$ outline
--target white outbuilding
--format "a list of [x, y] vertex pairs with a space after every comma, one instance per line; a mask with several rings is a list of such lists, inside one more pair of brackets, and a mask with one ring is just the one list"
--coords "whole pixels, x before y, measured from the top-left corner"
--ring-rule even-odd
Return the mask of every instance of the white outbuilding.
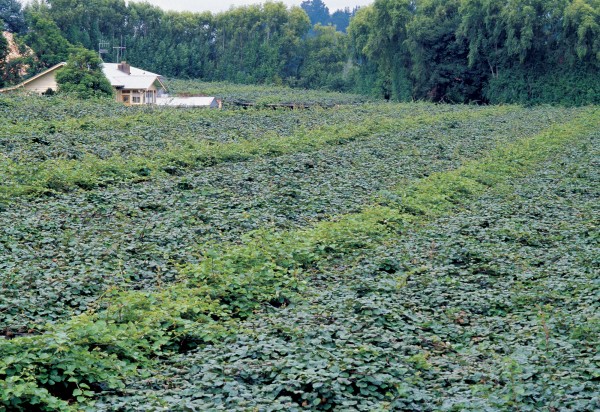
[[219, 108], [220, 106], [219, 101], [214, 97], [197, 96], [185, 97], [174, 97], [166, 96], [157, 98], [156, 104], [160, 106], [182, 107], [186, 107], [191, 108], [196, 107]]

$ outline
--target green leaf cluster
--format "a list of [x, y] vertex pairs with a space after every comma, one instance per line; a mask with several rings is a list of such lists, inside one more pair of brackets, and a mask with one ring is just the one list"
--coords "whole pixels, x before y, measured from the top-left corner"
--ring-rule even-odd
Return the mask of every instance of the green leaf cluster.
[[56, 80], [59, 86], [59, 91], [75, 95], [77, 98], [84, 99], [104, 97], [109, 97], [113, 96], [113, 89], [110, 83], [102, 71], [102, 61], [94, 52], [81, 48], [71, 49], [66, 66], [59, 70], [56, 75]]

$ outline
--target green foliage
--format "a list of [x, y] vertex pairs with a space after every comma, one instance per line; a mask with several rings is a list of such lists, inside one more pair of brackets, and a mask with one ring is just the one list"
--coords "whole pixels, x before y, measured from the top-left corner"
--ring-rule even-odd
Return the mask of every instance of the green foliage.
[[114, 94], [111, 84], [102, 72], [102, 61], [94, 52], [81, 48], [76, 48], [71, 50], [67, 65], [58, 71], [56, 77], [60, 92], [71, 94], [81, 99], [85, 99], [103, 97], [110, 97]]
[[51, 67], [59, 63], [66, 61], [71, 47], [70, 43], [61, 35], [60, 31], [55, 22], [46, 15], [40, 12], [35, 11], [27, 14], [28, 31], [24, 38], [24, 43], [28, 45], [34, 51], [36, 59], [31, 61], [32, 67], [31, 74], [36, 74], [37, 70]]
[[344, 74], [347, 63], [346, 48], [347, 37], [339, 32], [332, 26], [326, 26], [316, 25], [312, 36], [305, 41], [304, 49], [304, 62], [301, 66], [299, 72], [299, 80], [296, 85], [307, 88], [316, 88], [334, 90], [349, 90], [348, 78]]
[[[350, 19], [352, 18], [358, 7], [351, 11], [349, 7], [337, 10], [332, 13], [322, 0], [307, 0], [301, 2], [300, 6], [306, 13], [310, 20], [312, 26], [320, 25], [323, 26], [330, 26], [335, 27], [336, 31], [345, 32], [349, 24]], [[314, 31], [309, 34], [314, 34]]]
[[[361, 85], [359, 90], [370, 89], [374, 93], [400, 100], [412, 98], [442, 101], [523, 102], [523, 94], [529, 95], [529, 104], [556, 103], [571, 105], [594, 104], [594, 96], [588, 93], [590, 87], [587, 81], [574, 83], [572, 92], [553, 81], [544, 86], [522, 87], [520, 83], [515, 94], [513, 84], [504, 79], [518, 78], [553, 80], [563, 83], [570, 82], [574, 72], [584, 67], [582, 78], [597, 71], [598, 30], [600, 5], [595, 1], [570, 0], [566, 1], [516, 0], [508, 2], [495, 0], [472, 0], [445, 2], [426, 0], [411, 2], [378, 0], [371, 6], [360, 11], [350, 24], [349, 33], [359, 77], [370, 79], [367, 85]], [[544, 89], [541, 93], [531, 88]]]
[[313, 107], [314, 106], [327, 107], [365, 103], [371, 100], [363, 95], [315, 90], [292, 88], [288, 86], [270, 86], [244, 85], [226, 82], [207, 82], [196, 80], [169, 79], [167, 85], [172, 94], [200, 94], [221, 97], [226, 108], [234, 108], [240, 103], [248, 103], [259, 108], [271, 105], [293, 105]]
[[218, 14], [166, 13], [154, 7], [130, 3], [127, 10], [131, 17], [125, 39], [128, 45], [128, 59], [133, 63], [168, 76], [199, 78], [207, 80], [226, 80], [239, 83], [262, 83], [281, 84], [283, 80], [297, 75], [302, 49], [302, 38], [310, 28], [309, 19], [300, 8], [287, 9], [282, 3], [268, 3], [264, 5], [242, 7]]
[[567, 6], [564, 12], [564, 21], [565, 37], [568, 37], [570, 45], [575, 45], [575, 50], [579, 58], [583, 60], [594, 61], [594, 56], [596, 63], [600, 62], [600, 3], [595, 0], [575, 0]]
[[484, 91], [486, 99], [495, 104], [501, 104], [509, 102], [515, 102], [525, 105], [533, 105], [554, 102], [560, 104], [582, 106], [588, 104], [598, 104], [600, 100], [600, 83], [597, 78], [597, 69], [593, 66], [577, 65], [571, 68], [565, 67], [560, 69], [552, 68], [541, 69], [537, 74], [529, 73], [518, 70], [509, 70], [490, 80]]
[[[287, 8], [281, 1], [235, 8], [218, 14], [166, 12], [150, 4], [120, 0], [54, 0], [29, 4], [25, 9], [29, 28], [23, 39], [36, 53], [37, 59], [30, 59], [31, 73], [65, 60], [69, 44], [78, 44], [95, 51], [100, 41], [118, 39], [127, 45], [126, 59], [132, 64], [170, 77], [248, 84], [260, 84], [355, 92], [370, 96], [401, 101], [426, 100], [438, 102], [517, 103], [529, 98], [528, 104], [544, 103], [582, 105], [595, 103], [595, 84], [587, 77], [597, 72], [600, 62], [600, 6], [597, 0], [451, 0], [377, 0], [371, 5], [351, 12], [348, 8], [331, 17], [323, 2], [303, 2], [301, 7]], [[347, 35], [329, 24], [335, 16], [343, 26], [351, 13], [353, 17]], [[115, 61], [117, 57], [109, 46], [103, 57], [106, 61]], [[564, 87], [582, 67], [583, 72], [570, 88]], [[535, 83], [538, 78], [548, 80], [545, 87]], [[516, 92], [510, 83], [513, 79], [518, 85]]]
[[[86, 119], [67, 122], [58, 127], [54, 122], [31, 122], [30, 126], [42, 135], [35, 138], [41, 146], [35, 146], [36, 153], [18, 152], [9, 158], [3, 159], [0, 170], [4, 178], [0, 193], [4, 198], [23, 195], [41, 195], [82, 189], [87, 190], [124, 181], [139, 181], [166, 174], [176, 175], [187, 169], [208, 167], [227, 162], [238, 162], [257, 158], [270, 157], [299, 152], [310, 152], [321, 148], [369, 138], [377, 133], [458, 118], [462, 115], [449, 112], [431, 116], [423, 113], [427, 107], [414, 106], [415, 112], [409, 111], [414, 117], [388, 117], [395, 108], [382, 105], [369, 105], [361, 116], [362, 120], [356, 117], [354, 107], [336, 109], [331, 113], [342, 123], [334, 126], [328, 125], [327, 118], [322, 116], [323, 108], [305, 112], [303, 127], [290, 123], [285, 111], [278, 115], [285, 136], [277, 135], [265, 127], [257, 136], [248, 135], [239, 140], [238, 128], [229, 121], [234, 118], [242, 124], [246, 123], [247, 113], [217, 113], [206, 116], [217, 122], [215, 126], [195, 116], [193, 111], [182, 117], [177, 109], [147, 108], [147, 113], [124, 119], [109, 119], [112, 123], [102, 126], [111, 130], [117, 123], [124, 127], [114, 138], [112, 145], [98, 143], [96, 136], [100, 126], [97, 120]], [[174, 121], [169, 129], [180, 136], [174, 139], [171, 135], [165, 135], [156, 143], [150, 142], [141, 145], [146, 149], [143, 155], [139, 154], [140, 142], [129, 148], [130, 132], [125, 128], [135, 121], [146, 131], [149, 125], [164, 128], [164, 122]], [[60, 141], [61, 148], [49, 156], [44, 149], [47, 138], [42, 134], [54, 135], [68, 132], [72, 136], [65, 141]], [[73, 139], [81, 141], [83, 131], [89, 130], [89, 139], [94, 146], [90, 152], [73, 151], [63, 146]], [[229, 132], [223, 136], [224, 141], [196, 138], [196, 132], [201, 131], [224, 133], [216, 125], [227, 128]], [[182, 134], [178, 125], [185, 120], [193, 120], [188, 134]], [[17, 135], [22, 132], [20, 126], [12, 125], [7, 117], [7, 128]], [[484, 110], [465, 115], [469, 117], [489, 114], [493, 111]], [[272, 116], [265, 117], [259, 112], [253, 116], [268, 122]], [[34, 170], [25, 161], [23, 155], [37, 164]], [[45, 158], [39, 162], [39, 156]]]
[[[369, 202], [374, 193], [405, 179], [412, 179], [460, 165], [464, 158], [476, 157], [493, 147], [536, 132], [550, 124], [568, 119], [576, 113], [571, 110], [546, 109], [528, 112], [514, 107], [497, 108], [421, 105], [364, 105], [325, 110], [274, 111], [270, 110], [226, 111], [130, 109], [113, 102], [75, 101], [62, 97], [27, 99], [16, 95], [7, 100], [5, 130], [11, 131], [1, 143], [13, 161], [4, 171], [3, 182], [21, 182], [20, 190], [30, 190], [30, 196], [10, 200], [2, 214], [2, 223], [10, 228], [3, 233], [1, 250], [6, 256], [0, 264], [1, 271], [6, 274], [0, 309], [4, 315], [0, 329], [9, 328], [15, 332], [42, 327], [46, 319], [59, 320], [80, 312], [107, 288], [117, 283], [147, 289], [175, 281], [182, 263], [195, 263], [205, 250], [195, 245], [211, 241], [234, 241], [246, 232], [266, 227], [274, 230], [298, 228], [331, 215], [355, 211]], [[163, 169], [138, 169], [129, 181], [125, 170], [133, 170], [141, 152], [146, 153], [146, 166], [161, 158], [166, 144], [180, 156], [169, 158]], [[211, 136], [203, 163], [194, 163], [186, 148], [197, 135]], [[17, 188], [4, 185], [5, 195], [15, 196]], [[110, 162], [110, 152], [121, 153], [120, 162]], [[31, 140], [22, 140], [23, 133], [31, 134]], [[70, 162], [59, 162], [67, 156], [72, 156]], [[78, 278], [66, 284], [65, 278]], [[513, 126], [506, 132], [507, 121]]]
[[329, 9], [322, 0], [306, 0], [301, 3], [301, 7], [306, 13], [310, 19], [312, 25], [314, 26], [318, 24], [325, 26], [329, 21], [330, 17], [330, 13]]
[[412, 62], [411, 76], [413, 80], [413, 88], [415, 96], [424, 96], [433, 101], [462, 102], [475, 101], [480, 99], [481, 84], [473, 70], [464, 65], [468, 51], [465, 42], [457, 40], [455, 34], [460, 23], [459, 1], [443, 1], [434, 0], [420, 2], [419, 8], [415, 16], [407, 25], [407, 43]]
[[145, 335], [136, 327], [132, 325], [121, 328], [99, 321], [92, 324], [85, 315], [72, 321], [68, 326], [53, 330], [46, 335], [21, 338], [13, 341], [0, 341], [0, 351], [2, 358], [0, 365], [0, 404], [12, 410], [29, 410], [33, 407], [39, 407], [43, 410], [75, 410], [69, 403], [75, 402], [81, 403], [90, 400], [100, 385], [114, 389], [123, 387], [122, 376], [136, 376], [138, 366], [143, 360], [136, 351], [135, 347], [124, 347], [124, 345], [136, 345], [133, 339], [140, 339]]
[[[94, 404], [97, 392], [158, 383], [150, 372], [161, 358], [174, 358], [178, 352], [194, 359], [170, 364], [181, 370], [170, 378], [179, 383], [165, 390], [179, 393], [178, 397], [158, 396], [165, 405], [184, 399], [196, 408], [209, 409], [226, 401], [228, 410], [274, 402], [282, 407], [326, 409], [357, 405], [369, 409], [382, 406], [415, 410], [441, 401], [427, 382], [443, 380], [444, 371], [479, 347], [470, 344], [483, 333], [473, 318], [477, 309], [490, 317], [489, 333], [511, 306], [531, 308], [530, 300], [540, 298], [514, 282], [511, 289], [518, 292], [508, 304], [498, 300], [482, 309], [476, 307], [488, 299], [478, 298], [472, 306], [436, 304], [438, 297], [447, 302], [447, 294], [431, 293], [431, 284], [444, 291], [462, 284], [451, 276], [474, 276], [481, 281], [482, 272], [508, 280], [505, 270], [514, 271], [513, 262], [503, 263], [504, 245], [491, 246], [471, 237], [469, 216], [447, 224], [458, 234], [449, 238], [444, 227], [431, 226], [439, 232], [418, 240], [420, 226], [441, 217], [451, 217], [485, 194], [506, 204], [504, 211], [516, 223], [495, 228], [481, 223], [479, 236], [493, 236], [529, 247], [549, 241], [543, 230], [538, 235], [519, 225], [519, 218], [514, 216], [514, 182], [534, 175], [546, 161], [586, 142], [593, 142], [600, 125], [596, 107], [579, 111], [572, 120], [500, 147], [479, 159], [465, 162], [455, 170], [441, 171], [391, 190], [370, 206], [301, 228], [284, 231], [265, 229], [248, 232], [232, 243], [203, 243], [198, 262], [183, 265], [174, 284], [163, 285], [157, 271], [154, 290], [124, 290], [121, 284], [108, 289], [80, 314], [63, 323], [45, 325], [43, 334], [0, 341], [0, 403], [14, 410], [48, 410], [117, 409], [120, 394], [106, 395]], [[549, 307], [537, 309], [538, 346], [529, 349], [553, 362], [526, 364], [517, 350], [496, 361], [488, 354], [484, 359], [497, 367], [484, 372], [485, 379], [473, 379], [470, 367], [461, 367], [459, 392], [473, 396], [471, 390], [489, 394], [475, 401], [495, 407], [527, 405], [540, 386], [524, 384], [538, 370], [542, 384], [557, 386], [542, 376], [571, 368], [572, 357], [562, 355], [553, 341], [556, 318], [548, 316]], [[441, 118], [445, 132], [466, 135], [457, 122], [466, 114], [458, 112], [455, 119]], [[518, 264], [534, 271], [541, 255], [525, 251]], [[485, 115], [496, 120], [500, 109], [478, 110], [463, 127]], [[597, 373], [592, 367], [569, 375], [574, 384]], [[576, 403], [587, 406], [590, 390], [584, 384]], [[570, 172], [582, 179], [593, 175], [575, 164]], [[568, 342], [581, 341], [574, 317]], [[302, 300], [321, 299], [316, 313], [302, 304]], [[400, 299], [393, 293], [414, 293], [415, 287], [422, 292], [408, 299]], [[215, 356], [231, 366], [216, 370]], [[133, 398], [151, 408], [152, 397]], [[465, 335], [456, 330], [472, 324], [476, 328]], [[593, 152], [581, 146], [579, 156], [593, 156]], [[403, 239], [415, 232], [417, 246]], [[488, 371], [498, 370], [499, 387]], [[448, 409], [465, 400], [450, 398]], [[321, 293], [312, 288], [331, 281]], [[400, 300], [412, 308], [394, 309]], [[531, 335], [525, 330], [522, 341], [531, 342]], [[407, 128], [389, 123], [390, 131]], [[568, 242], [568, 237], [557, 235], [556, 242]], [[229, 349], [223, 353], [222, 340], [228, 340]], [[435, 310], [436, 318], [425, 315], [427, 310]], [[424, 159], [429, 165], [436, 165], [431, 156]], [[578, 196], [594, 196], [585, 189]], [[428, 309], [423, 307], [424, 296], [428, 296]], [[569, 215], [573, 203], [567, 200]], [[188, 390], [200, 395], [191, 398]], [[299, 316], [290, 323], [288, 316]]]
[[[90, 292], [81, 273], [101, 273], [92, 281], [116, 280], [112, 287], [92, 291], [92, 299], [78, 302], [80, 314], [59, 322], [46, 307], [47, 324], [12, 333], [42, 333], [0, 341], [0, 403], [15, 410], [82, 410], [114, 410], [132, 397], [128, 407], [173, 409], [183, 401], [191, 408], [212, 410], [217, 404], [235, 410], [274, 404], [283, 409], [348, 407], [414, 409], [440, 403], [440, 392], [446, 395], [449, 410], [464, 399], [473, 400], [471, 389], [491, 394], [474, 401], [500, 407], [530, 404], [520, 383], [534, 366], [517, 367], [518, 354], [504, 349], [504, 360], [491, 362], [500, 374], [476, 380], [467, 366], [459, 370], [461, 356], [475, 357], [472, 337], [497, 336], [498, 320], [515, 308], [531, 308], [536, 295], [523, 290], [514, 277], [547, 291], [546, 282], [536, 283], [546, 272], [523, 278], [524, 269], [537, 271], [540, 255], [523, 248], [523, 259], [507, 260], [504, 246], [484, 239], [486, 235], [528, 248], [548, 241], [545, 231], [551, 228], [561, 245], [569, 244], [568, 225], [556, 225], [565, 217], [560, 212], [537, 235], [522, 225], [522, 217], [497, 230], [481, 224], [483, 238], [469, 241], [469, 217], [452, 222], [452, 217], [486, 195], [505, 205], [505, 216], [512, 216], [522, 194], [512, 184], [540, 172], [569, 149], [591, 164], [600, 120], [597, 107], [575, 110], [435, 106], [422, 104], [364, 106], [369, 121], [336, 132], [332, 125], [295, 136], [298, 146], [274, 146], [258, 153], [255, 161], [225, 169], [223, 165], [148, 183], [66, 195], [20, 203], [2, 211], [12, 221], [0, 239], [3, 254], [35, 251], [35, 259], [49, 263], [44, 270], [63, 277], [55, 293], [72, 300]], [[182, 247], [182, 243], [166, 248], [164, 233], [177, 237], [196, 220], [205, 228], [241, 224], [243, 214], [233, 214], [220, 221], [218, 215], [240, 202], [240, 197], [224, 197], [207, 183], [215, 180], [220, 176], [229, 192], [260, 192], [255, 199], [267, 205], [241, 205], [244, 214], [257, 213], [258, 230], [241, 227], [229, 237], [206, 238], [194, 227], [196, 248], [188, 244], [182, 255], [171, 255], [178, 274], [163, 280], [162, 265], [151, 261]], [[458, 276], [497, 276], [520, 293], [509, 301], [474, 300], [487, 307], [448, 305], [446, 291], [461, 285]], [[135, 271], [154, 264], [152, 284], [129, 285], [122, 267], [101, 272], [113, 253], [121, 260], [125, 254], [143, 255], [146, 247], [155, 247], [131, 268]], [[567, 158], [554, 168], [574, 175], [578, 201], [587, 196], [592, 204], [593, 172]], [[76, 233], [87, 230], [107, 242], [87, 257], [74, 253], [81, 262], [66, 263], [59, 248], [78, 248]], [[30, 120], [55, 116], [82, 132], [86, 119], [69, 120], [68, 110], [98, 112], [90, 102], [29, 113]], [[536, 310], [540, 347], [547, 353], [553, 349], [550, 308]], [[193, 118], [231, 121], [239, 112], [179, 112], [184, 123]], [[33, 277], [20, 275], [3, 261], [2, 287], [24, 291], [19, 282]], [[284, 231], [267, 222], [286, 212], [302, 222]], [[296, 124], [298, 119], [335, 118], [337, 111], [316, 113], [282, 112]], [[97, 215], [103, 220], [104, 233], [121, 232], [127, 235], [120, 243], [104, 237], [89, 221]], [[442, 391], [440, 382], [459, 373], [460, 397]], [[134, 196], [109, 206], [110, 199], [139, 191], [156, 191], [150, 204]], [[573, 263], [583, 271], [577, 279], [585, 280], [592, 253], [589, 247]], [[403, 241], [431, 222], [438, 232], [414, 243]], [[570, 375], [575, 384], [598, 375], [591, 367]], [[269, 155], [306, 148], [318, 148], [313, 152], [270, 160]], [[125, 385], [158, 391], [156, 405], [147, 392], [120, 392]], [[164, 226], [169, 202], [174, 224], [163, 232], [150, 233], [150, 228]], [[181, 372], [165, 376], [154, 373], [163, 361]], [[285, 181], [279, 200], [258, 199]], [[22, 222], [9, 217], [39, 206], [32, 219]], [[577, 236], [589, 235], [591, 220], [577, 220]], [[555, 364], [539, 371], [564, 370], [564, 356], [557, 351]], [[30, 245], [34, 237], [47, 246], [21, 248], [13, 241], [18, 238]], [[584, 341], [585, 328], [570, 332], [569, 343]], [[491, 316], [483, 332], [472, 313]], [[590, 405], [589, 388], [582, 388], [581, 405]], [[303, 207], [302, 194], [310, 188], [318, 189]], [[354, 177], [340, 176], [344, 158]], [[246, 116], [266, 116], [271, 110], [241, 112]], [[197, 196], [183, 207], [187, 193], [197, 189]], [[458, 328], [472, 323], [475, 329], [461, 335]], [[125, 223], [145, 213], [130, 231]], [[339, 188], [346, 198], [362, 197], [359, 203], [336, 196]], [[19, 232], [38, 221], [37, 232]], [[303, 187], [297, 182], [315, 168], [318, 174], [305, 176]], [[529, 202], [521, 212], [531, 220]], [[383, 183], [389, 190], [373, 198]], [[313, 207], [324, 211], [316, 222]], [[217, 197], [212, 206], [198, 201]], [[382, 156], [382, 168], [370, 166]], [[526, 330], [520, 341], [533, 341]], [[405, 286], [422, 287], [417, 295]], [[46, 289], [54, 290], [53, 282], [42, 282]], [[459, 237], [444, 238], [447, 229]], [[155, 201], [176, 193], [163, 204]], [[326, 177], [317, 186], [314, 176]], [[571, 211], [571, 198], [562, 205]], [[499, 291], [511, 290], [504, 282]], [[578, 318], [569, 318], [570, 329]], [[406, 183], [393, 188], [402, 177]], [[95, 404], [97, 392], [105, 392]], [[569, 279], [556, 272], [557, 279]]]
[[125, 1], [119, 0], [49, 0], [48, 14], [61, 30], [64, 37], [72, 44], [79, 45], [91, 50], [97, 50], [99, 40], [117, 38], [124, 33], [124, 19], [128, 16]]
[[103, 396], [96, 405], [101, 411], [125, 407], [141, 409], [174, 409], [183, 404], [189, 409], [263, 410], [407, 410], [474, 411], [537, 410], [545, 406], [572, 411], [597, 409], [596, 382], [599, 371], [594, 349], [598, 344], [598, 285], [595, 281], [597, 237], [589, 234], [598, 211], [595, 157], [598, 133], [593, 131], [585, 137], [581, 135], [519, 178], [511, 177], [512, 189], [508, 192], [491, 190], [474, 198], [465, 198], [463, 211], [444, 216], [420, 227], [406, 228], [401, 237], [361, 254], [360, 261], [333, 262], [309, 278], [313, 286], [302, 301], [284, 310], [260, 314], [242, 323], [237, 337], [177, 356], [148, 382], [134, 383], [126, 396]]
[[0, 0], [0, 27], [2, 31], [6, 30], [15, 33], [23, 33], [27, 28], [24, 17], [21, 3], [17, 0]]

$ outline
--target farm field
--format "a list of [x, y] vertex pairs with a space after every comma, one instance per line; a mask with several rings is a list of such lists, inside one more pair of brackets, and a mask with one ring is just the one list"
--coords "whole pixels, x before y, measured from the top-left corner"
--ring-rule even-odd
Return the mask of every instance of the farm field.
[[304, 110], [272, 110], [265, 105], [288, 102], [250, 88], [227, 98], [258, 102], [257, 107], [245, 110], [226, 105], [225, 111], [126, 107], [104, 102], [81, 102], [59, 97], [46, 98], [0, 97], [0, 379], [0, 407], [16, 410], [522, 410], [592, 410], [599, 407], [600, 347], [598, 222], [600, 109], [594, 107], [572, 108], [500, 106], [496, 107], [367, 102], [351, 95], [308, 93], [295, 98], [315, 107]]

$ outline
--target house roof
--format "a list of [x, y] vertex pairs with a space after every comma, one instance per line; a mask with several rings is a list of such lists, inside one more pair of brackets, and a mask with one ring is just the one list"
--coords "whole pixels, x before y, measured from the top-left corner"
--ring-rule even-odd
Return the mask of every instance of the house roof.
[[15, 90], [19, 88], [23, 87], [29, 83], [54, 71], [61, 68], [67, 64], [67, 63], [63, 62], [51, 67], [40, 73], [14, 86], [2, 89], [0, 89], [0, 92], [3, 92]]
[[103, 63], [102, 68], [103, 72], [110, 82], [113, 87], [127, 89], [147, 89], [153, 85], [157, 80], [162, 87], [166, 89], [161, 80], [161, 76], [157, 74], [134, 67], [130, 67], [130, 75], [118, 69], [118, 63]]

